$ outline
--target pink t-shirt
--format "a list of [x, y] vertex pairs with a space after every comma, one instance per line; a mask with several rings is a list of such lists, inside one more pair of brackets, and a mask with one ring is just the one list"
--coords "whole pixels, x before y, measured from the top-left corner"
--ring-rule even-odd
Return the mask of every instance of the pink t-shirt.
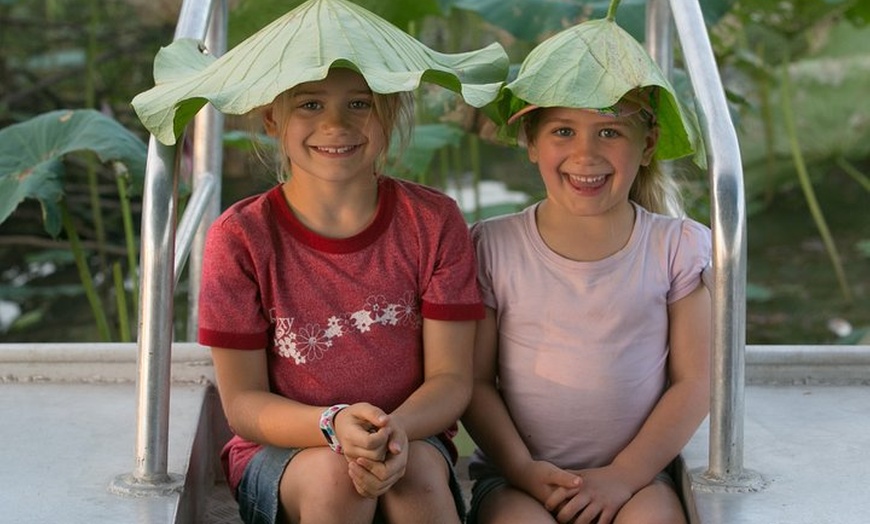
[[[482, 318], [483, 309], [475, 279], [475, 260], [467, 226], [455, 202], [438, 191], [410, 182], [380, 177], [378, 209], [371, 225], [355, 236], [342, 239], [325, 238], [306, 228], [292, 213], [279, 186], [263, 194], [240, 201], [223, 213], [209, 230], [204, 259], [199, 312], [199, 343], [208, 346], [245, 350], [266, 349], [271, 391], [309, 405], [368, 402], [390, 413], [421, 385], [423, 378], [422, 319], [471, 320]], [[226, 447], [223, 454], [231, 487], [236, 488], [247, 463], [260, 446], [235, 436]]]
[[517, 214], [494, 218], [475, 225], [472, 230], [479, 261], [479, 279], [485, 305], [496, 310], [499, 335], [499, 386], [509, 412], [533, 459], [549, 461], [563, 468], [579, 469], [606, 465], [632, 440], [663, 392], [666, 384], [668, 348], [668, 305], [686, 296], [700, 284], [702, 270], [711, 263], [710, 230], [695, 221], [655, 215], [636, 205], [636, 222], [626, 247], [601, 261], [579, 262], [563, 258], [546, 247], [536, 226], [534, 205]]

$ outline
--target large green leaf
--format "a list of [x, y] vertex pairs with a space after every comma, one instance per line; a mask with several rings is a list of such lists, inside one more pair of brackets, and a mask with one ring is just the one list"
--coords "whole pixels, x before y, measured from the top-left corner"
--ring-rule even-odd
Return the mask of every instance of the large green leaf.
[[473, 52], [450, 54], [436, 52], [374, 14], [344, 0], [309, 0], [262, 29], [218, 59], [203, 56], [198, 43], [180, 39], [159, 52], [155, 62], [155, 87], [134, 97], [133, 105], [141, 121], [156, 138], [167, 145], [173, 144], [193, 115], [209, 100], [221, 113], [243, 114], [269, 103], [280, 93], [299, 84], [324, 79], [332, 66], [348, 67], [360, 71], [374, 92], [389, 93], [414, 90], [425, 80], [461, 94], [471, 106], [482, 107], [494, 99], [507, 73], [508, 57], [498, 43]]
[[391, 154], [400, 153], [399, 158], [391, 158], [400, 175], [415, 178], [428, 173], [433, 159], [436, 152], [449, 145], [457, 145], [462, 141], [463, 131], [456, 126], [445, 124], [423, 124], [415, 126], [410, 142], [404, 151], [391, 150]]
[[[249, 2], [243, 2], [231, 12], [229, 27], [230, 32], [229, 40], [232, 47], [251, 35], [264, 26], [292, 9], [303, 3], [303, 0], [258, 0]], [[357, 0], [353, 2], [374, 13], [400, 28], [407, 28], [414, 22], [421, 22], [426, 16], [443, 14], [446, 10], [444, 5], [445, 1], [449, 4], [452, 0], [416, 0], [412, 2], [405, 0]]]
[[[670, 83], [642, 46], [628, 33], [610, 19], [598, 19], [581, 23], [560, 32], [535, 47], [524, 60], [516, 79], [506, 85], [495, 106], [495, 118], [503, 123], [525, 105], [532, 104], [543, 107], [607, 108], [617, 103], [623, 95], [636, 88], [648, 86], [661, 87], [656, 112], [661, 130], [656, 156], [661, 159], [679, 158], [700, 150], [699, 135], [693, 115], [681, 106]], [[703, 163], [702, 158], [696, 156], [696, 161]]]
[[64, 172], [62, 157], [69, 153], [86, 150], [93, 151], [102, 162], [119, 161], [125, 164], [130, 172], [141, 177], [145, 170], [146, 147], [142, 141], [114, 120], [94, 110], [59, 110], [40, 115], [27, 121], [0, 129], [0, 223], [4, 222], [25, 198], [37, 199], [42, 205], [45, 230], [54, 236], [60, 232], [60, 215], [58, 204], [63, 195], [62, 179]]

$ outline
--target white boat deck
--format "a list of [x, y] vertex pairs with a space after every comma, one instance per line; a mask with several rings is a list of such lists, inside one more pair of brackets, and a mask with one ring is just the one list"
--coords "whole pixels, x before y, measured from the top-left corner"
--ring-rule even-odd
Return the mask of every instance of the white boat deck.
[[[183, 489], [165, 496], [136, 497], [115, 494], [108, 488], [117, 476], [133, 472], [136, 423], [135, 387], [136, 347], [120, 345], [84, 346], [0, 345], [0, 439], [3, 443], [3, 467], [0, 471], [0, 523], [141, 524], [183, 523], [226, 524], [239, 522], [217, 467], [217, 449], [225, 435], [213, 388], [207, 351], [194, 345], [181, 344], [174, 347], [168, 472], [185, 476]], [[811, 358], [783, 363], [768, 351], [748, 347], [745, 398], [744, 467], [759, 477], [756, 492], [708, 492], [694, 481], [688, 495], [692, 522], [708, 524], [864, 524], [870, 511], [866, 482], [870, 461], [870, 346], [830, 349], [840, 357], [829, 363], [814, 350]], [[685, 467], [697, 481], [707, 468], [708, 426], [704, 425], [684, 452]]]

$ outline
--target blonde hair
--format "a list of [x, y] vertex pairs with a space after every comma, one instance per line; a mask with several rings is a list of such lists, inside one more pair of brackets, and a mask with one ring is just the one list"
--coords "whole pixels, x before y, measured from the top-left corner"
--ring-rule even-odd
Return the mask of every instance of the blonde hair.
[[[404, 151], [410, 141], [414, 123], [414, 99], [411, 92], [400, 92], [387, 94], [373, 93], [373, 110], [372, 114], [379, 122], [383, 130], [386, 146], [378, 158], [375, 168], [377, 174], [386, 168], [389, 149], [396, 134], [397, 152]], [[263, 110], [271, 109], [278, 133], [276, 137], [282, 137], [290, 110], [290, 105], [295, 87], [279, 94], [271, 104]], [[279, 139], [274, 144], [279, 182], [285, 182], [291, 175], [289, 157], [284, 150], [283, 141]]]
[[[679, 186], [669, 170], [665, 169], [656, 158], [652, 158], [649, 164], [645, 166], [641, 165], [629, 193], [629, 198], [637, 204], [654, 213], [677, 217], [685, 216], [682, 197]], [[530, 145], [534, 141], [540, 124], [541, 110], [535, 110], [524, 116], [521, 126], [521, 132]], [[659, 125], [655, 116], [644, 110], [629, 117], [633, 119], [637, 119], [637, 123], [651, 129]], [[634, 90], [623, 96], [621, 100], [637, 98]]]
[[678, 184], [672, 175], [663, 168], [658, 160], [653, 158], [647, 166], [641, 166], [629, 193], [629, 198], [639, 205], [652, 212], [664, 215], [679, 217], [685, 216], [682, 197]]

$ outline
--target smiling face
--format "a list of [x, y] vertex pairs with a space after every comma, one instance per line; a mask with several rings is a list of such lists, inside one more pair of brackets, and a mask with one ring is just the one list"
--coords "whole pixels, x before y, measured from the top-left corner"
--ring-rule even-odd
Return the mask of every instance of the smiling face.
[[547, 191], [547, 200], [572, 216], [589, 216], [605, 214], [628, 204], [629, 193], [641, 166], [649, 164], [653, 156], [658, 135], [658, 127], [651, 127], [641, 113], [625, 116], [614, 116], [584, 109], [564, 108], [543, 108], [530, 115], [528, 155], [531, 161], [537, 164]]
[[387, 147], [389, 135], [375, 109], [375, 97], [361, 75], [351, 70], [338, 68], [330, 71], [326, 79], [302, 84], [278, 97], [265, 113], [264, 122], [267, 133], [278, 140], [294, 177], [306, 177], [333, 182], [346, 182], [362, 177], [371, 178], [375, 173], [376, 163]]

